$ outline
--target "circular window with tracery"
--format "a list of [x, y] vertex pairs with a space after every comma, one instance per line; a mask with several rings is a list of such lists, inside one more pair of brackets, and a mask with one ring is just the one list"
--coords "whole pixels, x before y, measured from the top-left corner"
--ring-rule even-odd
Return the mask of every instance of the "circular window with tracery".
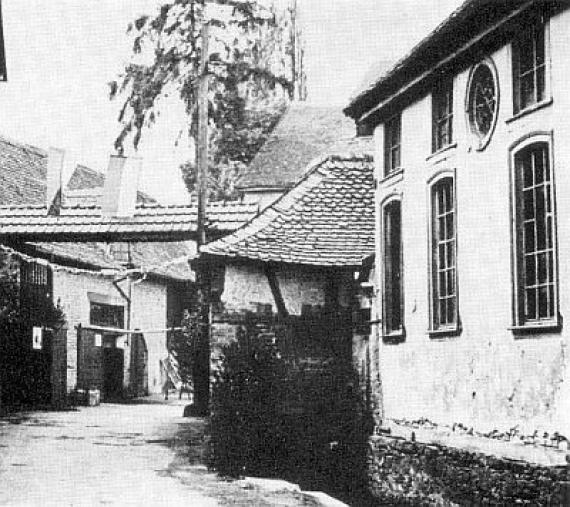
[[468, 88], [467, 101], [467, 111], [469, 126], [477, 141], [476, 149], [481, 150], [487, 145], [494, 130], [498, 112], [499, 94], [498, 84], [496, 71], [494, 65], [489, 61], [483, 61], [475, 66], [471, 71]]

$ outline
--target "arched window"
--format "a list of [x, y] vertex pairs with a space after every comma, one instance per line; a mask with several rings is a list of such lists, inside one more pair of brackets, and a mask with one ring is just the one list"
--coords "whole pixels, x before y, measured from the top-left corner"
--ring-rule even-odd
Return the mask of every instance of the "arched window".
[[383, 312], [384, 336], [396, 335], [401, 336], [403, 332], [404, 312], [402, 241], [402, 234], [401, 201], [397, 199], [392, 199], [383, 206], [382, 231], [383, 277]]
[[445, 333], [458, 331], [457, 272], [456, 265], [456, 206], [454, 178], [449, 175], [436, 180], [431, 187], [430, 193], [431, 201], [431, 288], [431, 331]]
[[529, 327], [549, 325], [558, 325], [558, 283], [556, 241], [556, 224], [554, 190], [550, 150], [550, 143], [546, 140], [526, 144], [513, 153], [512, 159], [513, 177], [514, 228], [513, 235], [515, 270], [515, 325]]

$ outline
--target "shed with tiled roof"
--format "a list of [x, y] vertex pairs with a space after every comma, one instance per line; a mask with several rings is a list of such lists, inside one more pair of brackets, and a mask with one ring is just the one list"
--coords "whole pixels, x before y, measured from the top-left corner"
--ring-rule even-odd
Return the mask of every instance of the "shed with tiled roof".
[[374, 203], [373, 164], [371, 155], [327, 155], [312, 167], [298, 184], [248, 223], [232, 234], [203, 247], [203, 253], [209, 256], [277, 263], [335, 267], [360, 267], [362, 259], [374, 252]]

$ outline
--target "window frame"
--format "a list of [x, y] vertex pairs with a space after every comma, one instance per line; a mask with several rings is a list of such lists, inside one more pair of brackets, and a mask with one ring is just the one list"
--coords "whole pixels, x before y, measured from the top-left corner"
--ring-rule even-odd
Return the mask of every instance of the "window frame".
[[[380, 224], [381, 228], [380, 241], [380, 250], [382, 262], [378, 263], [381, 267], [382, 307], [382, 333], [384, 340], [402, 340], [405, 336], [405, 303], [404, 280], [403, 246], [402, 223], [402, 198], [401, 194], [391, 194], [384, 199], [380, 205]], [[399, 254], [398, 258], [399, 280], [398, 289], [400, 294], [399, 301], [400, 327], [392, 329], [388, 324], [391, 311], [388, 307], [388, 292], [392, 293], [394, 289], [392, 286], [393, 280], [388, 280], [389, 270], [387, 259], [389, 246], [392, 242], [387, 236], [387, 213], [388, 209], [397, 204], [399, 207], [399, 219], [400, 223], [399, 240]]]
[[[520, 139], [509, 148], [509, 155], [511, 186], [511, 212], [512, 302], [512, 324], [511, 329], [516, 332], [523, 332], [560, 331], [562, 322], [560, 315], [560, 292], [558, 236], [556, 186], [553, 153], [553, 137], [552, 132], [533, 132]], [[540, 302], [537, 298], [536, 307], [538, 318], [530, 319], [525, 315], [525, 289], [530, 288], [526, 284], [524, 265], [524, 256], [540, 255], [537, 249], [529, 253], [524, 249], [524, 219], [522, 206], [523, 200], [521, 182], [522, 178], [517, 165], [517, 155], [527, 152], [532, 153], [533, 147], [538, 149], [541, 145], [545, 147], [548, 160], [548, 169], [550, 173], [549, 186], [550, 216], [552, 229], [550, 238], [551, 250], [545, 249], [543, 253], [552, 255], [551, 270], [552, 282], [546, 282], [552, 284], [554, 301], [552, 315], [540, 318]], [[535, 281], [539, 279], [538, 267], [535, 262]], [[535, 284], [538, 291], [541, 286], [540, 281]], [[548, 211], [546, 210], [544, 219], [548, 220]], [[533, 209], [536, 209], [536, 202], [533, 198]], [[544, 239], [548, 243], [547, 232]], [[533, 184], [533, 191], [538, 187]], [[536, 176], [533, 172], [533, 182]]]
[[[456, 176], [456, 170], [445, 169], [433, 175], [428, 181], [427, 189], [428, 211], [428, 273], [429, 319], [428, 334], [434, 338], [461, 334], [459, 303], [458, 263], [457, 248], [458, 242]], [[440, 243], [438, 238], [437, 242], [436, 218], [437, 207], [435, 202], [437, 189], [445, 180], [450, 180], [452, 193], [453, 226], [454, 230], [452, 251], [454, 264], [453, 265], [454, 272], [453, 277], [455, 306], [453, 323], [442, 323], [439, 318], [438, 306], [440, 297], [439, 293], [438, 276], [441, 268], [438, 259], [438, 252]]]
[[[501, 91], [498, 72], [495, 64], [492, 58], [486, 57], [471, 67], [469, 74], [465, 97], [465, 110], [467, 125], [473, 141], [473, 145], [477, 151], [483, 151], [489, 143], [494, 133], [500, 112]], [[494, 95], [495, 105], [492, 122], [489, 129], [486, 133], [480, 131], [476, 123], [473, 108], [473, 86], [481, 68], [487, 69], [491, 76], [493, 81], [495, 96]]]
[[[513, 116], [516, 117], [539, 108], [552, 100], [551, 94], [550, 77], [550, 30], [549, 19], [544, 9], [543, 11], [534, 13], [528, 20], [531, 27], [525, 25], [521, 26], [521, 34], [512, 41], [511, 48], [512, 88], [513, 110]], [[530, 36], [533, 53], [532, 64], [532, 68], [522, 73], [520, 71], [520, 64], [521, 46], [524, 42], [528, 42], [528, 28], [532, 29], [532, 35]], [[532, 74], [532, 78], [533, 85], [532, 90], [534, 99], [523, 107], [521, 103], [522, 92], [521, 83], [523, 78]], [[537, 50], [536, 38], [537, 33], [542, 33], [543, 53], [543, 63], [538, 65], [536, 56]], [[541, 67], [544, 74], [543, 80], [542, 98], [538, 99], [538, 74]]]
[[[402, 155], [401, 150], [401, 113], [399, 112], [386, 120], [384, 124], [384, 172], [383, 176], [387, 177], [396, 173], [402, 169], [401, 159]], [[398, 160], [396, 165], [394, 162], [394, 153], [397, 153]], [[395, 143], [395, 137], [397, 138]]]
[[[89, 308], [89, 324], [102, 327], [115, 328], [119, 331], [124, 330], [125, 320], [125, 306], [121, 305], [96, 301], [90, 301]], [[103, 319], [99, 319], [98, 317], [103, 317]], [[108, 321], [105, 317], [109, 317]]]
[[[432, 91], [432, 153], [435, 153], [453, 144], [453, 127], [454, 109], [453, 105], [454, 97], [454, 82], [453, 77], [448, 77], [439, 81]], [[440, 144], [439, 133], [439, 129], [440, 125], [446, 125], [447, 142]], [[440, 116], [438, 115], [439, 107], [444, 101], [444, 113]]]

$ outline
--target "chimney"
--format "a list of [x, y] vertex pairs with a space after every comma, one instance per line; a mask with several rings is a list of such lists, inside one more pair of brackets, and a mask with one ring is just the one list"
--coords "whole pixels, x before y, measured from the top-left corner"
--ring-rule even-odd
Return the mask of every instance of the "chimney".
[[139, 157], [124, 157], [115, 155], [111, 155], [103, 189], [103, 194], [101, 200], [101, 209], [102, 215], [110, 217], [129, 217], [134, 215], [136, 203], [139, 177], [142, 165], [142, 159]]
[[49, 147], [48, 153], [46, 183], [46, 201], [47, 213], [50, 215], [59, 215], [62, 198], [62, 176], [65, 151], [57, 148]]

